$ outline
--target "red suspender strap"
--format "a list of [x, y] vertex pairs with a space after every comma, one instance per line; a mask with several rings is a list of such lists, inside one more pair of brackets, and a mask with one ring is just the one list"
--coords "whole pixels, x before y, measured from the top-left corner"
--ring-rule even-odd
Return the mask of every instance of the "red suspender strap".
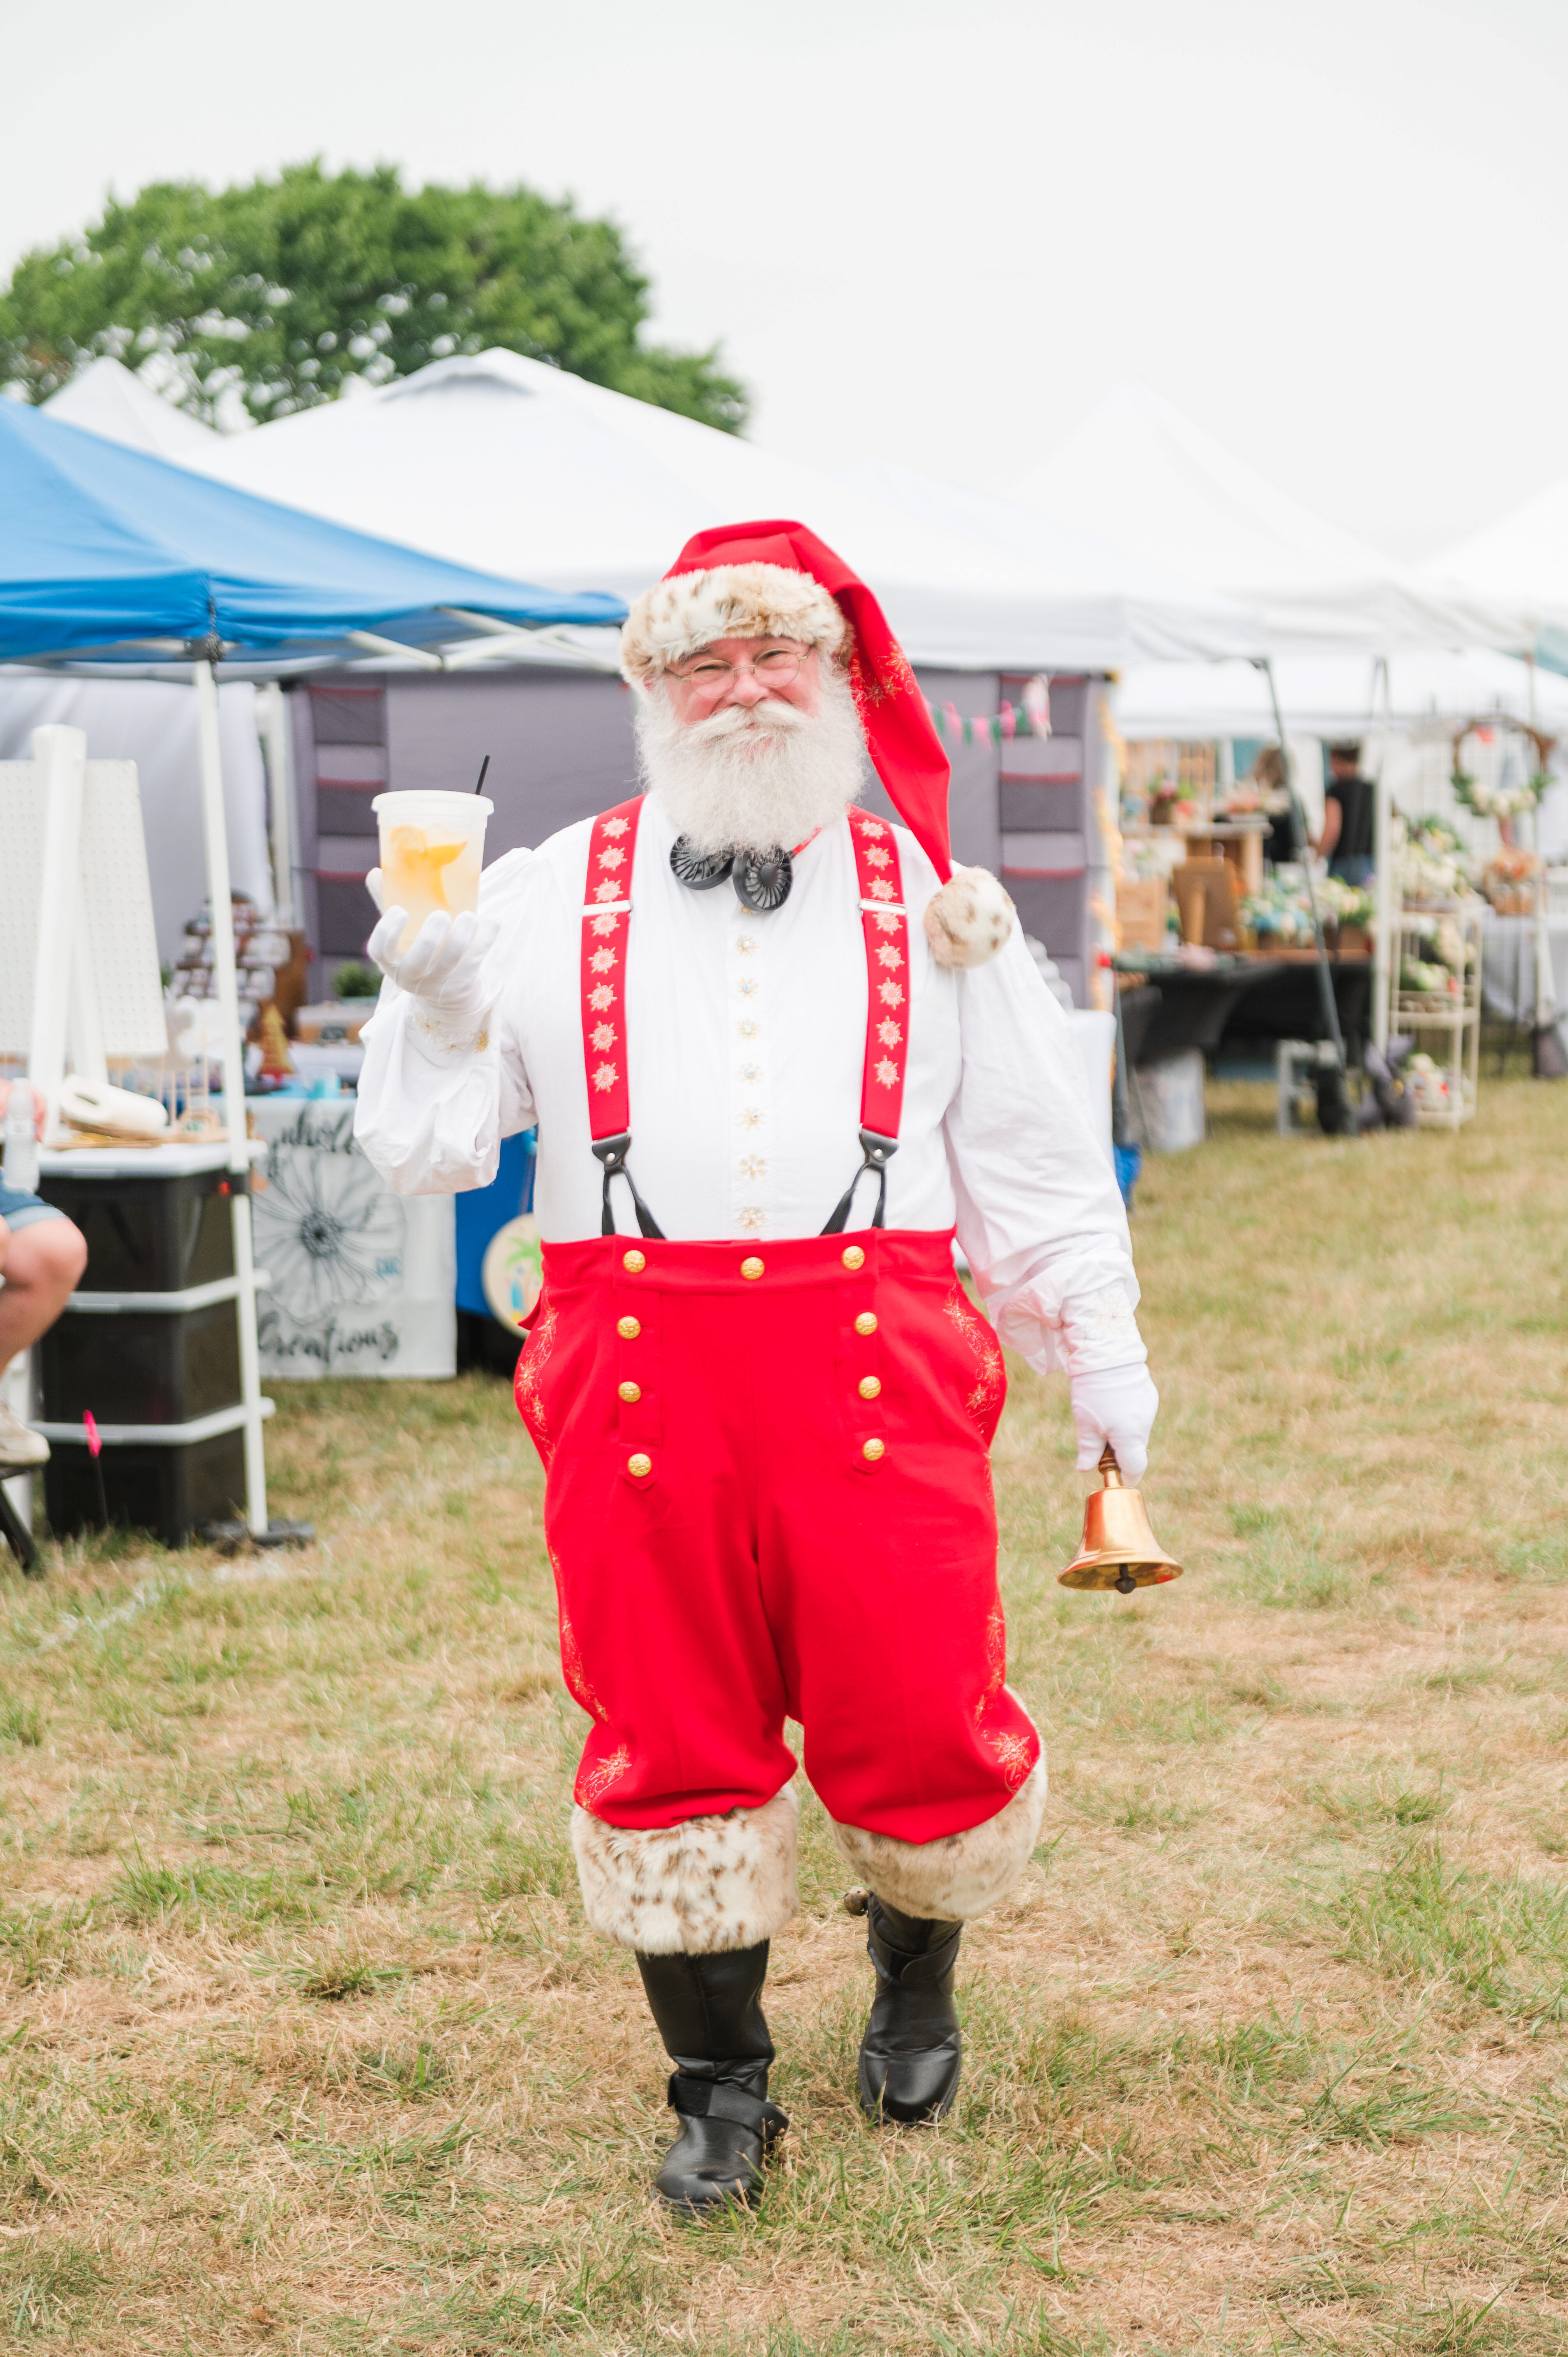
[[900, 857], [892, 826], [854, 809], [850, 820], [859, 888], [868, 979], [867, 1014], [861, 1111], [862, 1128], [884, 1139], [896, 1142], [899, 1133], [908, 1056], [909, 974], [908, 918], [902, 901]]
[[595, 819], [591, 834], [582, 929], [581, 968], [582, 1022], [591, 1136], [595, 1143], [629, 1132], [629, 1087], [626, 1037], [625, 982], [632, 868], [641, 802], [638, 797]]
[[877, 1196], [872, 1226], [885, 1226], [887, 1164], [897, 1146], [908, 1058], [909, 982], [908, 919], [902, 898], [900, 856], [891, 825], [854, 809], [849, 819], [856, 866], [867, 970], [867, 1012], [859, 1135], [864, 1161], [822, 1232], [843, 1233], [852, 1212], [856, 1186], [868, 1171], [877, 1178]]
[[626, 1008], [626, 972], [634, 855], [641, 802], [639, 797], [595, 819], [590, 838], [581, 944], [581, 1005], [590, 1132], [593, 1151], [603, 1169], [601, 1232], [607, 1236], [617, 1232], [610, 1198], [611, 1178], [621, 1176], [628, 1184], [639, 1231], [648, 1237], [662, 1234], [626, 1166], [630, 1145], [629, 1087]]

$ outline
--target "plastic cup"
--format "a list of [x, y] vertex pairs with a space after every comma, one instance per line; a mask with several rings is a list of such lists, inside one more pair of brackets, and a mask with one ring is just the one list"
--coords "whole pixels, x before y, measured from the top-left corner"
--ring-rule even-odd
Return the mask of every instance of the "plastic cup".
[[476, 909], [487, 821], [494, 803], [481, 795], [434, 790], [390, 791], [375, 797], [372, 807], [378, 818], [383, 907], [402, 907], [410, 918], [398, 946], [405, 950], [430, 914], [439, 910], [454, 914]]

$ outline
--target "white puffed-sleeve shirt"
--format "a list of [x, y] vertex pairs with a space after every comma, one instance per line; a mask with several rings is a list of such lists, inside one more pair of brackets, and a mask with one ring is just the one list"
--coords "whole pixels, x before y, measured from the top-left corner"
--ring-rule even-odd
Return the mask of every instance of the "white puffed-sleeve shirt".
[[[741, 906], [729, 884], [693, 892], [670, 870], [673, 826], [652, 797], [641, 811], [633, 870], [625, 996], [634, 1178], [663, 1233], [682, 1241], [792, 1237], [819, 1233], [857, 1168], [867, 981], [855, 863], [846, 819], [822, 832], [795, 857], [792, 892], [780, 909], [760, 917]], [[1137, 1298], [1124, 1210], [1092, 1121], [1069, 1021], [1046, 988], [1017, 930], [988, 964], [957, 973], [935, 964], [920, 920], [939, 879], [913, 836], [897, 827], [910, 954], [908, 1069], [898, 1150], [888, 1166], [887, 1225], [920, 1231], [957, 1226], [959, 1243], [1001, 1333], [1038, 1368], [1090, 1363], [1077, 1338], [1100, 1333], [1099, 1364], [1144, 1357], [1131, 1314]], [[479, 909], [500, 928], [488, 967], [498, 994], [485, 1047], [441, 1047], [390, 980], [369, 1026], [354, 1131], [370, 1160], [403, 1193], [457, 1191], [494, 1178], [501, 1136], [538, 1124], [535, 1210], [546, 1243], [600, 1232], [602, 1169], [592, 1154], [580, 1004], [580, 952], [591, 822], [583, 822], [484, 872]], [[870, 1224], [876, 1182], [863, 1178], [849, 1226]], [[618, 1180], [611, 1191], [620, 1226], [633, 1225], [629, 1195]]]

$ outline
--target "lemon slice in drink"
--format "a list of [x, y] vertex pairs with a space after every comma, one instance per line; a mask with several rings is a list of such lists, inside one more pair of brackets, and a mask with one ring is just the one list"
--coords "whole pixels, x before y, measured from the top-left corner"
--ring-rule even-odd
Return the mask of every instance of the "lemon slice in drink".
[[387, 896], [389, 903], [412, 908], [419, 902], [437, 910], [448, 907], [441, 871], [458, 859], [467, 846], [462, 841], [430, 843], [423, 830], [410, 826], [396, 826], [389, 831], [387, 845]]

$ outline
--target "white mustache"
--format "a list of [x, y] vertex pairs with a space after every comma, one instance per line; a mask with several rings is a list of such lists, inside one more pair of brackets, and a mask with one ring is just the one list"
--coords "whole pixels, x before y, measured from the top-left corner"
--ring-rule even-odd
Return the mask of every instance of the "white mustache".
[[687, 735], [701, 741], [713, 742], [749, 733], [785, 735], [797, 732], [811, 717], [797, 707], [782, 701], [770, 699], [752, 708], [727, 705], [688, 727]]
[[681, 722], [668, 694], [660, 686], [635, 698], [634, 712], [640, 773], [675, 828], [699, 852], [714, 852], [739, 845], [795, 844], [839, 818], [860, 791], [865, 770], [864, 741], [849, 683], [829, 668], [822, 679], [820, 707], [815, 714], [770, 698], [751, 708], [726, 705], [689, 727]]

